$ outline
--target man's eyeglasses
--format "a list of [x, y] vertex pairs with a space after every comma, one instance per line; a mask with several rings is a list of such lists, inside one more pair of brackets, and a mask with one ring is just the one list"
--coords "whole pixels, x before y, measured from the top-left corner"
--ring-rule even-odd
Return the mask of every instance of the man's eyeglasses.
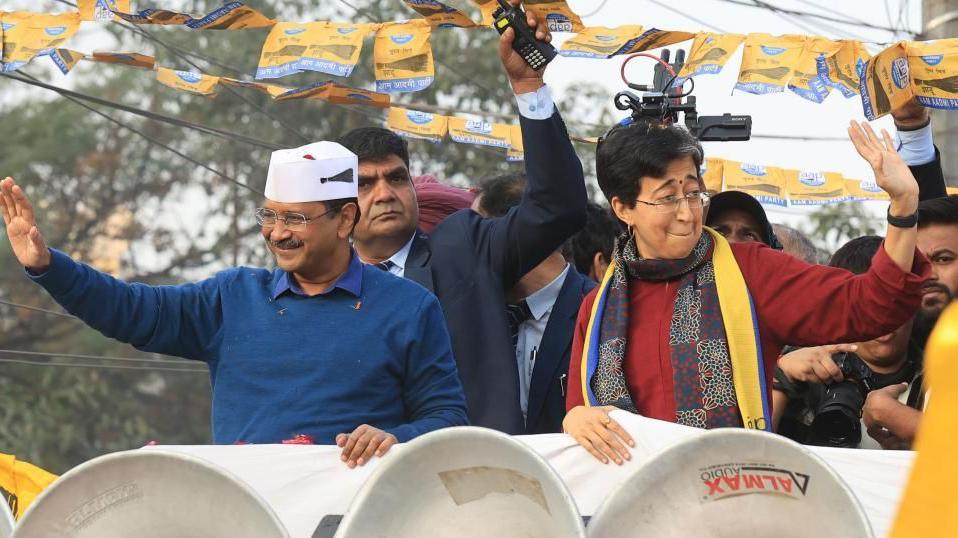
[[677, 211], [683, 200], [686, 201], [690, 209], [698, 209], [708, 205], [711, 196], [706, 192], [698, 191], [694, 191], [682, 196], [668, 196], [652, 202], [647, 202], [640, 200], [635, 201], [652, 207], [656, 212], [663, 213], [672, 213]]
[[298, 213], [290, 212], [279, 215], [273, 210], [266, 208], [258, 208], [255, 213], [256, 222], [261, 226], [265, 228], [273, 228], [278, 220], [282, 220], [286, 228], [292, 231], [304, 231], [310, 222], [326, 215], [336, 210], [336, 208], [330, 209], [319, 215], [311, 217]]

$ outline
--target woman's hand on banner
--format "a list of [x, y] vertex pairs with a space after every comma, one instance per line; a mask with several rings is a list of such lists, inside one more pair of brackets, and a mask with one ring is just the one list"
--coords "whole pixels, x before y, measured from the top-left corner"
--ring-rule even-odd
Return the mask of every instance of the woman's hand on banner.
[[570, 435], [593, 456], [604, 464], [608, 463], [610, 459], [619, 465], [631, 459], [630, 448], [635, 446], [634, 440], [618, 423], [609, 416], [609, 412], [618, 409], [613, 406], [592, 407], [576, 406], [568, 412], [563, 421], [563, 431]]

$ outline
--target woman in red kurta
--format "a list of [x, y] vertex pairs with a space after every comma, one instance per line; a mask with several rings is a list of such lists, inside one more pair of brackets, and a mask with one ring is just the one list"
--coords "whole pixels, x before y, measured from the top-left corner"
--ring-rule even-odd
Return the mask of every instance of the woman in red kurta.
[[[599, 405], [587, 406], [583, 396], [581, 363], [587, 328], [598, 289], [586, 297], [580, 310], [571, 355], [564, 430], [602, 462], [628, 460], [632, 439], [607, 413], [619, 408], [649, 417], [699, 427], [741, 426], [721, 310], [715, 297], [712, 257], [717, 239], [702, 230], [703, 211], [708, 202], [699, 171], [703, 157], [701, 147], [684, 128], [637, 123], [613, 129], [597, 149], [598, 182], [618, 217], [630, 230], [618, 240], [613, 255], [615, 270], [603, 309], [598, 366], [587, 383]], [[876, 254], [870, 272], [857, 276], [840, 269], [811, 265], [759, 243], [732, 244], [731, 249], [748, 291], [754, 310], [765, 373], [765, 394], [770, 394], [772, 372], [783, 344], [810, 346], [829, 343], [864, 341], [892, 331], [910, 318], [921, 305], [921, 285], [930, 273], [928, 261], [915, 249], [916, 227], [900, 220], [915, 214], [919, 189], [906, 164], [899, 158], [887, 133], [880, 140], [868, 126], [854, 123], [848, 131], [859, 153], [872, 165], [878, 184], [891, 196], [890, 225], [883, 248]]]

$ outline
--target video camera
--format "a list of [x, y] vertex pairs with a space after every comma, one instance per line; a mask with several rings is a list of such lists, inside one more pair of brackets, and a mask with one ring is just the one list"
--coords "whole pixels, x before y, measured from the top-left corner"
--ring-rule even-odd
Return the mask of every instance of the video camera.
[[750, 139], [752, 118], [747, 115], [733, 115], [726, 113], [720, 116], [699, 116], [696, 107], [696, 98], [690, 95], [694, 89], [694, 80], [692, 80], [692, 88], [685, 94], [682, 87], [674, 87], [673, 84], [678, 77], [670, 73], [664, 65], [670, 65], [674, 73], [678, 73], [684, 64], [685, 58], [685, 50], [677, 50], [675, 63], [669, 64], [670, 52], [667, 48], [661, 52], [662, 62], [655, 65], [654, 77], [652, 86], [631, 83], [623, 78], [631, 90], [643, 92], [640, 96], [631, 91], [618, 92], [613, 99], [614, 105], [620, 110], [632, 110], [631, 117], [624, 120], [622, 124], [644, 121], [663, 123], [678, 123], [680, 113], [684, 114], [684, 122], [689, 131], [701, 141], [746, 141]]

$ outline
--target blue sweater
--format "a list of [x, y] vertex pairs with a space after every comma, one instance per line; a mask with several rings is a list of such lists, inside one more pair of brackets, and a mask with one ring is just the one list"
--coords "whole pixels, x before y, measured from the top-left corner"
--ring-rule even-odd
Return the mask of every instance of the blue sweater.
[[467, 424], [463, 391], [456, 369], [444, 318], [437, 299], [421, 286], [360, 262], [354, 253], [349, 269], [328, 293], [310, 297], [295, 292], [284, 271], [234, 267], [200, 282], [174, 286], [153, 286], [124, 283], [52, 249], [52, 264], [44, 274], [30, 277], [46, 289], [58, 303], [101, 333], [144, 350], [207, 362], [210, 370], [213, 397], [212, 420], [214, 443], [276, 443], [300, 434], [312, 435], [317, 443], [332, 444], [339, 433], [348, 433], [363, 423], [394, 434], [401, 443], [438, 428]]

